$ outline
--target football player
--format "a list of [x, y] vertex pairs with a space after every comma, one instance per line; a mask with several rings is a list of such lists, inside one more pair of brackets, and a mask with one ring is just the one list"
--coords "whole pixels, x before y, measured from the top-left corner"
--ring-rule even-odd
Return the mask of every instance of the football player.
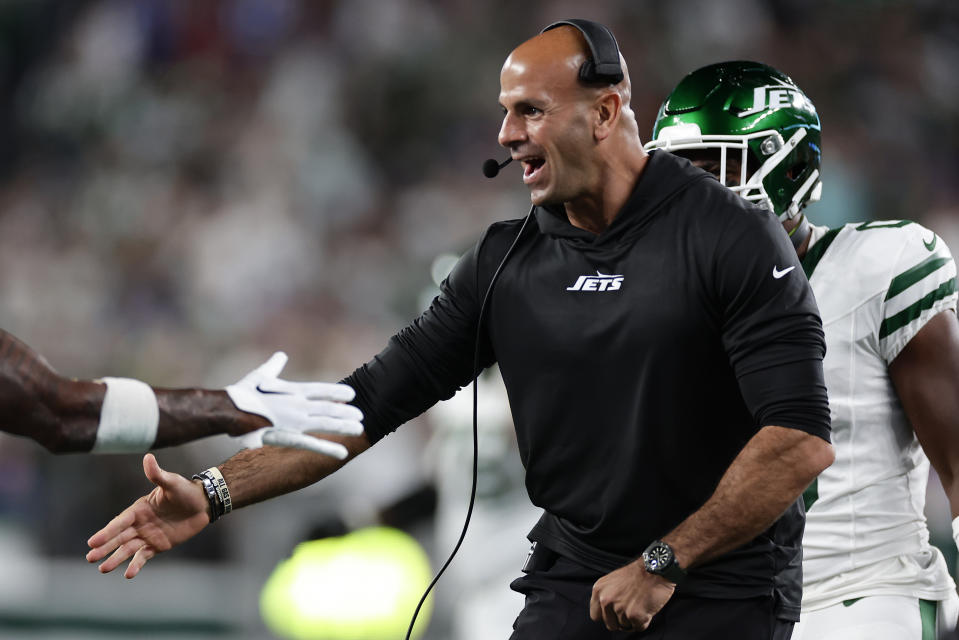
[[341, 444], [312, 436], [312, 432], [358, 435], [362, 432], [362, 412], [347, 403], [355, 396], [352, 388], [342, 384], [293, 382], [277, 378], [288, 358], [281, 351], [236, 383], [220, 390], [190, 389], [156, 389], [131, 378], [105, 378], [97, 380], [74, 380], [59, 375], [37, 352], [7, 332], [0, 330], [0, 431], [31, 438], [53, 453], [89, 452], [96, 453], [130, 453], [179, 444], [215, 434], [242, 436], [241, 445], [251, 448], [266, 444], [299, 448], [343, 459], [347, 452]]
[[[956, 314], [956, 267], [948, 247], [934, 232], [906, 219], [852, 223], [833, 229], [810, 224], [803, 209], [818, 199], [822, 191], [820, 119], [811, 101], [789, 77], [765, 64], [739, 61], [710, 65], [687, 74], [661, 105], [647, 150], [659, 149], [685, 156], [746, 199], [777, 214], [792, 240], [819, 304], [827, 342], [824, 367], [830, 402], [836, 460], [804, 493], [807, 515], [804, 539], [802, 618], [792, 637], [799, 640], [918, 640], [935, 637], [936, 628], [954, 627], [959, 606], [955, 586], [940, 551], [930, 545], [923, 507], [930, 461], [938, 473], [950, 503], [953, 517], [959, 516], [959, 325]], [[770, 264], [769, 278], [781, 278], [792, 267]], [[954, 536], [959, 537], [959, 520], [953, 520]]]

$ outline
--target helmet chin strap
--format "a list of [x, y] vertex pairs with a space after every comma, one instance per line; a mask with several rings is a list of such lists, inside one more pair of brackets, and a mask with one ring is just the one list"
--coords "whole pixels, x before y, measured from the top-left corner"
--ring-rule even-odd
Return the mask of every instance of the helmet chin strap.
[[811, 230], [807, 219], [804, 214], [800, 214], [800, 219], [798, 224], [788, 234], [793, 245], [797, 252], [808, 236]]

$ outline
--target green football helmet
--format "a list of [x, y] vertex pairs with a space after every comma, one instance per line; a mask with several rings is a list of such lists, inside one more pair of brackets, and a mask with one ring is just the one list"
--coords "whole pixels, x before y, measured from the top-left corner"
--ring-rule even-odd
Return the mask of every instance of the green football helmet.
[[651, 141], [644, 147], [648, 150], [660, 149], [685, 155], [695, 155], [695, 150], [718, 150], [720, 181], [727, 185], [727, 154], [729, 150], [740, 151], [740, 175], [729, 180], [730, 188], [746, 199], [775, 212], [784, 221], [794, 218], [807, 203], [818, 200], [821, 193], [821, 131], [819, 117], [811, 101], [788, 76], [764, 64], [747, 61], [731, 61], [703, 67], [687, 75], [670, 94], [658, 112]]

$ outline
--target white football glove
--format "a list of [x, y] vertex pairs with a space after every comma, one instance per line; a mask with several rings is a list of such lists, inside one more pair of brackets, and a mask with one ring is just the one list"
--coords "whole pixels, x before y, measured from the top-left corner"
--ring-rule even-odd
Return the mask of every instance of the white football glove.
[[269, 360], [226, 389], [229, 396], [238, 409], [262, 416], [274, 425], [240, 436], [244, 448], [256, 448], [265, 445], [300, 448], [342, 459], [348, 457], [347, 449], [340, 444], [308, 435], [309, 431], [351, 435], [360, 435], [363, 431], [361, 410], [347, 403], [355, 397], [355, 391], [348, 385], [317, 382], [291, 382], [277, 377], [289, 359], [284, 352], [276, 352]]

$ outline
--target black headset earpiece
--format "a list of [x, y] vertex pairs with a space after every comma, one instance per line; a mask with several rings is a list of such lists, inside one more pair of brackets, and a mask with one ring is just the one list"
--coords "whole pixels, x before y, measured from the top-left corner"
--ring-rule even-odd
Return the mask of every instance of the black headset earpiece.
[[617, 42], [611, 31], [605, 26], [599, 23], [583, 19], [568, 19], [555, 22], [543, 29], [541, 33], [563, 25], [573, 26], [582, 33], [590, 49], [591, 57], [581, 66], [579, 76], [582, 81], [587, 84], [616, 84], [623, 80], [624, 75], [620, 62], [620, 54]]

